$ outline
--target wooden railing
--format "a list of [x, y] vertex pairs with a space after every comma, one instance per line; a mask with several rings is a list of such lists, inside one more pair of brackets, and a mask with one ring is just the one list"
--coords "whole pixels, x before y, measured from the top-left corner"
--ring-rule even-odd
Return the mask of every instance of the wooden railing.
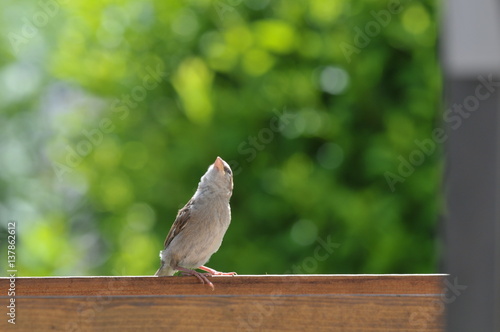
[[10, 278], [0, 278], [2, 318], [0, 331], [87, 331], [91, 330], [112, 331], [122, 330], [137, 331], [289, 331], [444, 331], [445, 275], [260, 275], [242, 276], [219, 276], [211, 277], [215, 287], [213, 291], [193, 277], [29, 277], [15, 279], [15, 325], [8, 321], [9, 305], [13, 297], [8, 296], [8, 289], [12, 287]]

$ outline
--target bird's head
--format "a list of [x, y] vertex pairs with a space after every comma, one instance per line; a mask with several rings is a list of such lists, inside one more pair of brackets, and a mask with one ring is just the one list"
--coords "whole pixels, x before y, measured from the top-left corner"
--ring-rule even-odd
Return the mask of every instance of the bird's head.
[[226, 194], [229, 196], [231, 196], [233, 188], [233, 176], [232, 171], [229, 165], [221, 158], [217, 157], [214, 163], [210, 165], [206, 173], [202, 177], [200, 182], [199, 187], [206, 187], [212, 190], [222, 194]]

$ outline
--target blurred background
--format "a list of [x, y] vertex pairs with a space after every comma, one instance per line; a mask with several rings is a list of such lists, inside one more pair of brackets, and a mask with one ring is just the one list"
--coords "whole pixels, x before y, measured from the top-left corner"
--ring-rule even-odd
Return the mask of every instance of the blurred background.
[[206, 168], [219, 156], [229, 162], [235, 174], [231, 224], [221, 248], [207, 265], [218, 270], [250, 274], [317, 273], [437, 273], [441, 249], [437, 226], [443, 203], [441, 192], [442, 175], [442, 74], [438, 61], [438, 4], [434, 1], [284, 1], [256, 0], [130, 1], [47, 1], [5, 1], [1, 12], [0, 67], [0, 201], [1, 239], [6, 239], [7, 221], [17, 221], [17, 252], [18, 276], [153, 275], [159, 265], [159, 252], [178, 210], [189, 200]]

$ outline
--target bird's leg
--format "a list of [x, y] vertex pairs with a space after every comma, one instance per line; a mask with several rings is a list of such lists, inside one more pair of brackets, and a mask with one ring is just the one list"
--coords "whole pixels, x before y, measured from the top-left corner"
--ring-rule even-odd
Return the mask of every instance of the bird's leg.
[[174, 269], [179, 271], [184, 275], [190, 275], [194, 276], [200, 280], [202, 284], [206, 284], [205, 283], [213, 289], [211, 290], [214, 290], [214, 286], [212, 282], [210, 282], [205, 274], [189, 269], [178, 266], [174, 267]]
[[237, 274], [236, 272], [220, 272], [208, 267], [204, 266], [201, 266], [197, 268], [203, 270], [207, 272], [211, 275], [229, 275], [233, 276]]

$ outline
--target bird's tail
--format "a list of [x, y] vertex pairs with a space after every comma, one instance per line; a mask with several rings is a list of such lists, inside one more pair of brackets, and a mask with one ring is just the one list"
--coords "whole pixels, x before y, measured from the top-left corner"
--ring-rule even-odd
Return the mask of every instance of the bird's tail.
[[155, 274], [155, 276], [170, 276], [174, 275], [175, 271], [170, 265], [165, 263], [163, 256], [164, 250], [160, 251], [161, 266], [160, 267]]
[[155, 274], [155, 276], [171, 276], [176, 272], [168, 265], [167, 265], [162, 261], [160, 267]]

